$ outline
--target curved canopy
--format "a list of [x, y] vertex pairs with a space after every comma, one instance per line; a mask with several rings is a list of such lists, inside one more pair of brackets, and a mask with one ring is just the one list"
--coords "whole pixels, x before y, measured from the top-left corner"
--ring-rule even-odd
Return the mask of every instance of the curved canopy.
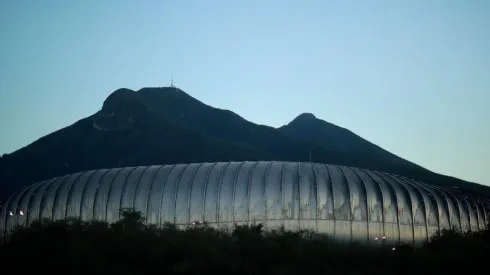
[[438, 188], [412, 179], [363, 169], [315, 163], [281, 162], [237, 162], [203, 163], [104, 169], [67, 175], [33, 184], [13, 194], [0, 210], [0, 237], [17, 225], [26, 225], [39, 218], [60, 219], [77, 216], [85, 220], [100, 220], [111, 222], [118, 220], [119, 209], [129, 207], [141, 211], [148, 222], [160, 226], [165, 222], [187, 225], [197, 221], [206, 222], [212, 225], [229, 225], [256, 222], [263, 223], [266, 228], [283, 226], [287, 229], [310, 229], [327, 234], [339, 241], [356, 241], [374, 243], [379, 241], [414, 244], [425, 241], [440, 229], [450, 229], [473, 231], [484, 229], [489, 220], [490, 206], [488, 199], [468, 197], [455, 190]]

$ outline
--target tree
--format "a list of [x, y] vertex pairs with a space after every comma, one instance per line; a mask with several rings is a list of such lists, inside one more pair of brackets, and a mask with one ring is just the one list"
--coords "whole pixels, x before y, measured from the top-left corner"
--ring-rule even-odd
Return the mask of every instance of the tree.
[[144, 223], [145, 219], [141, 211], [137, 211], [133, 208], [121, 208], [119, 212], [120, 220], [113, 225], [114, 228], [117, 228], [125, 230], [133, 231], [137, 231], [142, 229], [146, 227]]

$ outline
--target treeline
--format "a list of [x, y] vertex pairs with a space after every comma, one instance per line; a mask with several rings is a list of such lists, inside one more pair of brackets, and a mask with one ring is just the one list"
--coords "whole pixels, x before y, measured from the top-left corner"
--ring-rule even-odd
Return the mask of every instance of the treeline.
[[197, 223], [180, 230], [168, 223], [163, 229], [145, 225], [141, 213], [130, 210], [123, 210], [121, 220], [112, 224], [101, 222], [86, 222], [74, 219], [55, 221], [46, 220], [33, 222], [29, 227], [16, 229], [0, 247], [0, 263], [5, 273], [12, 272], [16, 274], [195, 274], [379, 274], [428, 274], [484, 272], [490, 250], [490, 233], [489, 229], [477, 233], [459, 234], [452, 231], [445, 231], [420, 248], [413, 249], [409, 246], [398, 246], [394, 251], [392, 246], [373, 247], [357, 244], [345, 245], [335, 244], [327, 236], [308, 231], [299, 231], [295, 232], [282, 230], [264, 231], [262, 225], [237, 226], [232, 230], [221, 230]]

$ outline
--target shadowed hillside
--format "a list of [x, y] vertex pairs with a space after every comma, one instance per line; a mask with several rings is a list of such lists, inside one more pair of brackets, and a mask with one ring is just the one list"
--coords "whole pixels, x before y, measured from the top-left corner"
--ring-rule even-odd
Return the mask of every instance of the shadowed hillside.
[[395, 155], [368, 141], [346, 129], [317, 118], [313, 114], [307, 113], [303, 113], [286, 125], [279, 128], [279, 131], [291, 137], [297, 138], [304, 141], [310, 142], [325, 150], [347, 154], [356, 154], [366, 159], [371, 159], [377, 162], [380, 160], [386, 161], [377, 169], [384, 171], [393, 173], [416, 179], [420, 179], [432, 184], [450, 188], [454, 191], [458, 189], [465, 190], [469, 188], [479, 193], [490, 194], [490, 188], [465, 181], [456, 178], [434, 173], [422, 167]]
[[190, 96], [178, 88], [167, 87], [165, 88], [144, 88], [136, 92], [128, 89], [118, 89], [106, 99], [100, 111], [69, 126], [43, 137], [29, 145], [0, 159], [0, 199], [4, 199], [16, 190], [34, 182], [65, 174], [94, 169], [141, 165], [223, 161], [266, 160], [308, 161], [310, 148], [312, 152], [312, 161], [359, 167], [397, 174], [422, 180], [443, 186], [470, 189], [489, 194], [486, 187], [439, 175], [398, 157], [367, 141], [347, 130], [317, 119], [310, 115], [301, 115], [286, 126], [277, 129], [252, 123], [230, 111], [211, 107]]

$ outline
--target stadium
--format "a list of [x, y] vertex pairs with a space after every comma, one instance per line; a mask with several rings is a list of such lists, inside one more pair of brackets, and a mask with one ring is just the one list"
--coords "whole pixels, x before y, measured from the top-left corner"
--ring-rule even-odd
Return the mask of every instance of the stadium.
[[169, 222], [183, 227], [196, 222], [204, 222], [210, 225], [227, 227], [240, 224], [262, 223], [266, 229], [283, 227], [288, 230], [309, 229], [326, 234], [338, 242], [357, 242], [373, 244], [383, 243], [420, 245], [442, 229], [452, 229], [465, 232], [483, 230], [489, 222], [490, 200], [468, 196], [451, 187], [443, 188], [400, 176], [357, 168], [317, 163], [260, 161], [256, 162], [233, 162], [201, 163], [104, 169], [71, 174], [36, 183], [14, 193], [3, 205], [0, 211], [0, 236], [5, 237], [13, 227], [29, 225], [32, 221], [45, 218], [54, 220], [76, 217], [85, 220], [118, 221], [120, 208], [134, 208], [143, 213], [147, 223], [159, 226]]

